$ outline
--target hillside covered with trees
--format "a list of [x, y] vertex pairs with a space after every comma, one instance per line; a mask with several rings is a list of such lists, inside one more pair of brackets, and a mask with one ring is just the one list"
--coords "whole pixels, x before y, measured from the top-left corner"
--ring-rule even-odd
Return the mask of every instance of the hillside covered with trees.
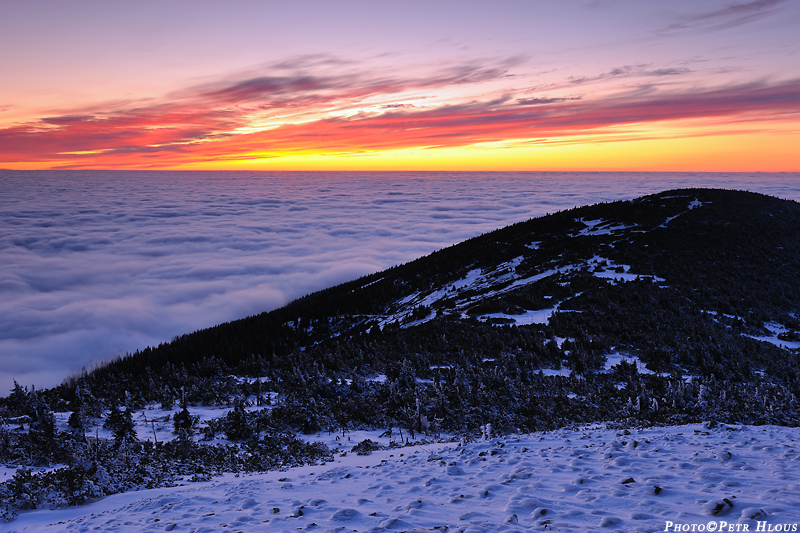
[[[102, 494], [169, 483], [178, 475], [206, 476], [225, 471], [253, 471], [324, 459], [332, 453], [326, 446], [299, 439], [297, 435], [371, 428], [398, 434], [397, 446], [410, 439], [498, 432], [528, 432], [602, 421], [624, 426], [667, 425], [704, 421], [798, 425], [800, 322], [800, 204], [749, 192], [692, 189], [665, 192], [633, 200], [587, 206], [529, 220], [480, 236], [409, 263], [304, 297], [276, 310], [175, 338], [171, 342], [132, 353], [45, 391], [17, 388], [0, 401], [0, 462], [25, 466], [56, 464], [65, 466], [44, 475], [22, 469], [0, 488], [8, 515], [27, 506], [79, 503]], [[172, 412], [173, 439], [163, 442], [139, 441], [131, 414], [153, 404]], [[228, 407], [224, 415], [199, 424], [192, 411], [210, 405]], [[54, 413], [69, 413], [68, 429], [57, 428]], [[33, 496], [43, 486], [55, 487], [56, 497]], [[104, 426], [110, 437], [101, 438], [97, 429]]]

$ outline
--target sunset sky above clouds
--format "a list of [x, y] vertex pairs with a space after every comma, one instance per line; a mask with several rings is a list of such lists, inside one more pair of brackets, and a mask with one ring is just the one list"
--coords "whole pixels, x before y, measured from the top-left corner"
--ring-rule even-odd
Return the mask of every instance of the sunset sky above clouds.
[[776, 0], [642, 2], [638, 0], [548, 1], [438, 1], [370, 2], [159, 1], [115, 2], [79, 0], [4, 2], [0, 24], [0, 168], [336, 170], [593, 170], [800, 171], [800, 39], [800, 1]]

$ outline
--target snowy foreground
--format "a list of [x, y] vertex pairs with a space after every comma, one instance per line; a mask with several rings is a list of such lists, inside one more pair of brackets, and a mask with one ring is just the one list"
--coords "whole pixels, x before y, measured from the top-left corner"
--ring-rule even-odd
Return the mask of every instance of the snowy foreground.
[[189, 532], [282, 531], [356, 532], [457, 531], [797, 531], [800, 527], [800, 428], [690, 425], [625, 431], [597, 428], [508, 436], [479, 442], [435, 444], [374, 452], [370, 455], [338, 454], [334, 462], [257, 475], [228, 476], [208, 482], [111, 496], [83, 507], [22, 513], [15, 522], [0, 525], [0, 531], [41, 532], [113, 531], [118, 532], [181, 531]]

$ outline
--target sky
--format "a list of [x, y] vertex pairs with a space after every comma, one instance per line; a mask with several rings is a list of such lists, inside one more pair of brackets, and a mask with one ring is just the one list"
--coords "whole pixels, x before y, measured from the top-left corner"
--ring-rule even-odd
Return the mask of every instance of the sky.
[[0, 169], [352, 170], [533, 170], [800, 171], [797, 143], [800, 134], [800, 3], [790, 0], [728, 0], [653, 2], [625, 0], [370, 1], [170, 1], [33, 0], [3, 2], [0, 33]]

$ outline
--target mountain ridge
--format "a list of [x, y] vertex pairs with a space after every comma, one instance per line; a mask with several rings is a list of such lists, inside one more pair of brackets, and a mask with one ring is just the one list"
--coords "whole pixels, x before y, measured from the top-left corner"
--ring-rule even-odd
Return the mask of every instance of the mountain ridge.
[[[443, 375], [457, 366], [468, 373], [487, 374], [486, 360], [502, 360], [502, 373], [512, 371], [516, 385], [523, 389], [537, 371], [567, 369], [579, 380], [608, 380], [606, 362], [623, 356], [647, 370], [679, 381], [684, 376], [742, 384], [764, 379], [786, 388], [781, 398], [800, 392], [796, 350], [800, 334], [796, 303], [800, 297], [800, 206], [794, 202], [747, 192], [716, 189], [680, 189], [634, 199], [574, 208], [501, 228], [402, 265], [308, 295], [275, 310], [175, 338], [172, 342], [127, 356], [79, 378], [88, 383], [103, 383], [108, 403], [121, 402], [123, 392], [146, 401], [162, 395], [152, 389], [168, 389], [177, 398], [176, 385], [152, 376], [162, 373], [181, 377], [190, 402], [227, 402], [243, 393], [214, 375], [262, 376], [278, 394], [296, 398], [295, 406], [311, 400], [330, 406], [331, 382], [368, 380], [385, 375], [393, 380], [402, 374], [428, 380], [443, 379], [449, 388], [456, 378]], [[402, 417], [383, 399], [378, 413], [360, 413], [354, 403], [345, 415], [324, 414], [305, 428], [326, 425], [338, 418], [360, 424], [390, 425]], [[579, 421], [621, 417], [626, 409], [609, 407], [617, 401], [578, 413]], [[499, 422], [479, 414], [472, 418], [454, 417], [444, 426], [451, 430], [475, 428], [485, 422]], [[698, 420], [702, 415], [677, 407], [670, 413], [663, 412], [650, 421]], [[515, 415], [502, 422], [508, 429], [539, 427], [540, 421], [527, 426]], [[793, 407], [761, 418], [788, 421], [797, 416]], [[741, 406], [712, 412], [723, 418], [744, 412]], [[317, 384], [299, 393], [310, 377]], [[67, 399], [76, 381], [64, 385]], [[437, 418], [450, 419], [439, 405]], [[561, 423], [576, 415], [571, 408]], [[480, 388], [483, 377], [470, 377]], [[209, 394], [221, 386], [228, 392]]]
[[[754, 207], [764, 211], [766, 202], [774, 208], [783, 202], [794, 207], [795, 213], [776, 230], [787, 236], [800, 224], [795, 202], [769, 200], [764, 195], [707, 189], [663, 192], [631, 201], [621, 201], [578, 208], [508, 226], [402, 265], [302, 297], [276, 310], [211, 328], [205, 331], [230, 330], [226, 335], [236, 339], [238, 331], [270, 325], [278, 328], [298, 318], [310, 322], [345, 315], [361, 316], [348, 322], [355, 333], [371, 328], [370, 320], [385, 325], [410, 317], [415, 310], [420, 316], [425, 298], [410, 298], [413, 292], [431, 294], [430, 288], [458, 283], [470, 270], [481, 269], [496, 272], [504, 267], [514, 267], [517, 285], [527, 275], [544, 279], [563, 271], [588, 266], [598, 269], [606, 262], [606, 271], [629, 267], [625, 274], [636, 274], [649, 279], [672, 277], [669, 282], [719, 291], [721, 283], [710, 269], [724, 269], [727, 280], [733, 271], [747, 272], [747, 276], [738, 276], [734, 295], [714, 293], [703, 296], [710, 304], [723, 307], [722, 312], [747, 310], [741, 302], [748, 302], [756, 313], [765, 298], [761, 280], [752, 278], [755, 261], [749, 261], [740, 241], [744, 241], [762, 256], [768, 256], [764, 241], [738, 231], [732, 236], [703, 226], [709, 222], [694, 216], [689, 206], [700, 195], [739, 197], [736, 209], [740, 216], [748, 215], [748, 223], [738, 223], [737, 228], [765, 216], [753, 213]], [[778, 265], [773, 258], [763, 260], [759, 268], [791, 289], [779, 298], [771, 294], [770, 308], [790, 312], [792, 296], [798, 296], [798, 289], [788, 282], [799, 274], [798, 241], [781, 245], [791, 262]], [[286, 341], [274, 343], [269, 340], [253, 352], [287, 349], [298, 328], [285, 332]], [[686, 247], [690, 239], [702, 240], [711, 259], [689, 261], [685, 256], [698, 253], [698, 242]], [[450, 310], [455, 295], [445, 298], [428, 298], [438, 309]], [[322, 326], [321, 336], [346, 332], [342, 324], [328, 331], [330, 324]], [[665, 210], [642, 216], [653, 201], [661, 201]], [[588, 225], [580, 220], [594, 222], [608, 216], [608, 208], [615, 208], [616, 219]], [[622, 236], [631, 220], [638, 220], [639, 228]], [[547, 302], [540, 299], [538, 303], [528, 298], [530, 307], [547, 308]], [[732, 209], [730, 205], [725, 213], [714, 215], [721, 220], [729, 220]], [[666, 223], [680, 231], [657, 231]], [[572, 241], [565, 249], [553, 250], [564, 244], [565, 238]], [[517, 266], [509, 264], [520, 256], [524, 258]], [[687, 265], [703, 266], [698, 273]], [[678, 271], [680, 275], [665, 272], [665, 268]]]
[[[282, 308], [192, 333], [118, 359], [46, 391], [16, 387], [0, 404], [0, 463], [39, 466], [62, 464], [64, 468], [33, 473], [24, 467], [0, 488], [0, 514], [12, 516], [19, 510], [44, 505], [74, 505], [103, 494], [174, 484], [179, 479], [205, 480], [214, 473], [265, 470], [330, 460], [334, 451], [322, 442], [309, 443], [298, 435], [346, 434], [358, 431], [380, 431], [395, 447], [457, 434], [464, 439], [603, 423], [608, 427], [628, 428], [716, 422], [800, 426], [800, 308], [800, 204], [753, 193], [712, 189], [683, 189], [623, 201], [580, 207], [508, 226], [405, 264], [300, 298]], [[368, 453], [380, 446], [366, 438], [353, 451]]]

